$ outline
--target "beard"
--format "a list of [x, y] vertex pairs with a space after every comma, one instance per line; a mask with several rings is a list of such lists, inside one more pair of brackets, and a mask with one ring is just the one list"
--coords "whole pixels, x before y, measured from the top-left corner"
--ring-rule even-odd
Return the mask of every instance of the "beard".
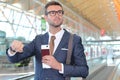
[[63, 21], [62, 19], [59, 23], [55, 23], [50, 21], [47, 23], [51, 26], [56, 27], [56, 28], [61, 26], [63, 22]]
[[50, 24], [51, 26], [56, 27], [60, 27], [62, 25], [62, 21], [60, 24]]

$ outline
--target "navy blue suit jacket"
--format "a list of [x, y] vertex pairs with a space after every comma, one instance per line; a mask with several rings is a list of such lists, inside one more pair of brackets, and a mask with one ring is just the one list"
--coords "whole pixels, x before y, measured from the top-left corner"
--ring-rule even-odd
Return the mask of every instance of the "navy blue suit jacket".
[[[44, 33], [46, 34], [36, 36], [34, 40], [28, 44], [24, 46], [23, 53], [21, 54], [15, 54], [14, 56], [10, 56], [8, 55], [9, 60], [14, 63], [29, 57], [34, 56], [35, 56], [35, 80], [65, 80], [66, 75], [67, 76], [76, 77], [83, 77], [83, 78], [87, 77], [87, 76], [89, 72], [88, 66], [86, 60], [84, 52], [84, 50], [81, 39], [79, 36], [75, 35], [74, 34], [72, 55], [71, 62], [71, 64], [74, 64], [72, 65], [68, 65], [64, 62], [66, 62], [66, 58], [67, 54], [68, 45], [70, 34], [69, 32], [65, 30], [65, 32], [60, 43], [57, 48], [53, 56], [57, 59], [56, 60], [62, 63], [63, 63], [64, 67], [64, 73], [62, 74], [59, 73], [59, 71], [51, 68], [49, 69], [43, 69], [42, 66], [41, 58], [42, 60], [41, 53], [41, 45], [45, 44], [49, 44], [48, 43], [49, 36], [48, 33]], [[63, 48], [66, 48], [66, 50], [64, 49], [63, 51]]]

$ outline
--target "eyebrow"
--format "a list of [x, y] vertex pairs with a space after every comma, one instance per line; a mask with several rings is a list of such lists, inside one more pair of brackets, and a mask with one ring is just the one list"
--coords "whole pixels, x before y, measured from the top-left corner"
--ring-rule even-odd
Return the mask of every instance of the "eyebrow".
[[62, 10], [51, 10], [49, 11], [46, 12], [55, 11], [64, 11]]

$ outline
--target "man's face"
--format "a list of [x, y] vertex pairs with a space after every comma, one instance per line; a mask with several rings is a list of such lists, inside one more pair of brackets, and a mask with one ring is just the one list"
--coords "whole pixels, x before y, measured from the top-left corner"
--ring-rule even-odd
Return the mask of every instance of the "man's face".
[[63, 22], [63, 13], [64, 13], [61, 7], [57, 5], [51, 5], [53, 6], [49, 6], [47, 9], [47, 16], [46, 14], [45, 18], [50, 26], [55, 27], [60, 27], [60, 26]]

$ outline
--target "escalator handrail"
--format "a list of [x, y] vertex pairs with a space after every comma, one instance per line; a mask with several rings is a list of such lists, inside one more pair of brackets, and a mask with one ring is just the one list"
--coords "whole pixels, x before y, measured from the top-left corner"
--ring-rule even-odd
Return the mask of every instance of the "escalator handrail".
[[108, 78], [107, 80], [115, 80], [113, 79], [118, 76], [115, 75], [117, 74], [117, 70], [120, 65], [120, 63], [116, 65], [116, 66], [109, 77]]

